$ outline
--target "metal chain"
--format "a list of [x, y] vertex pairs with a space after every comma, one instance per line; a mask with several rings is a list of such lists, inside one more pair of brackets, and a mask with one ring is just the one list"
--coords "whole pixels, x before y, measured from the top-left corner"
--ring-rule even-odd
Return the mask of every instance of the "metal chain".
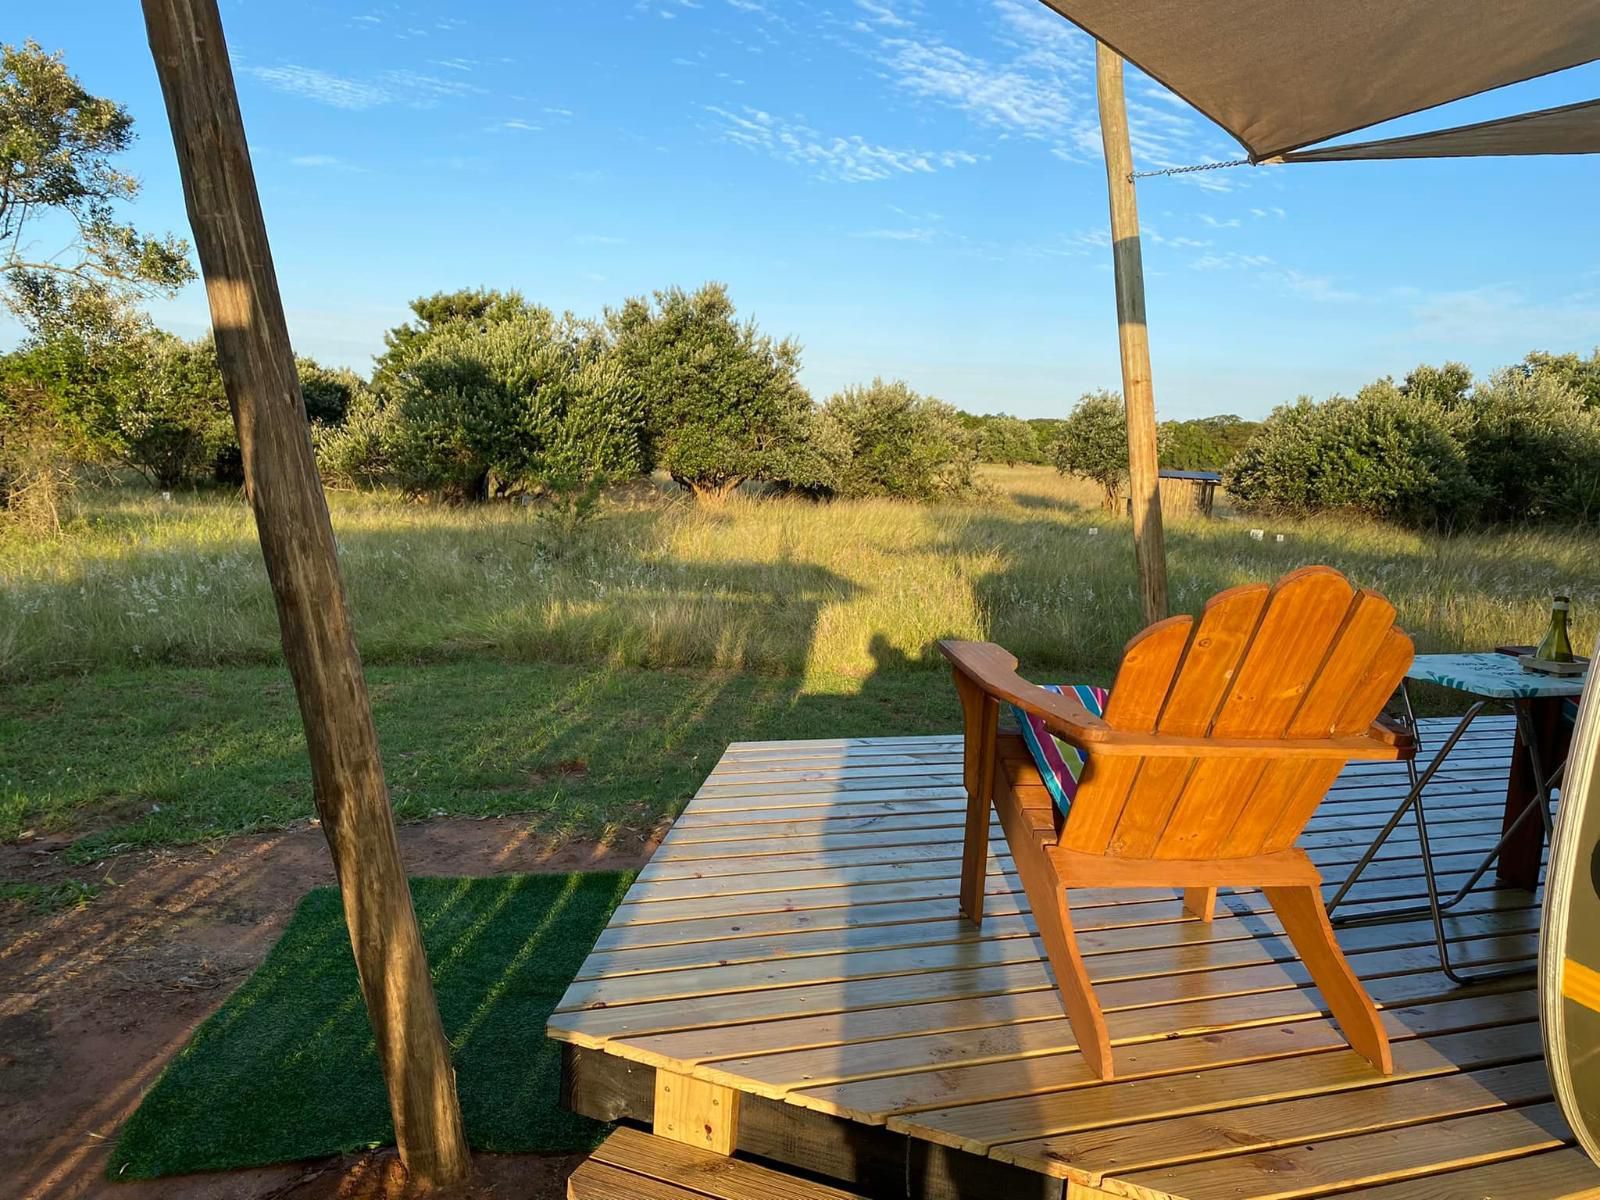
[[1156, 170], [1130, 173], [1130, 179], [1163, 176], [1167, 176], [1240, 166], [1251, 165], [1251, 161], [1247, 158], [1234, 160], [1207, 163]]

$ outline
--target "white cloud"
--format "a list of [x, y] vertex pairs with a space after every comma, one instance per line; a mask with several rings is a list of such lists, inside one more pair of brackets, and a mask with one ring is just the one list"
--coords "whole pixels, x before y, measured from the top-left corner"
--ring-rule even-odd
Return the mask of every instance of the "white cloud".
[[1241, 226], [1241, 221], [1237, 218], [1230, 218], [1225, 220], [1219, 219], [1209, 214], [1199, 214], [1199, 219], [1203, 224], [1216, 229], [1236, 228]]
[[787, 162], [810, 168], [818, 178], [847, 182], [877, 181], [904, 174], [926, 174], [944, 168], [975, 164], [981, 158], [965, 151], [929, 151], [897, 148], [871, 143], [859, 135], [825, 136], [801, 122], [788, 121], [758, 109], [746, 107], [740, 113], [708, 105], [707, 111], [722, 120], [721, 135], [727, 140]]
[[1321, 303], [1352, 303], [1365, 298], [1362, 294], [1336, 286], [1329, 277], [1310, 275], [1279, 263], [1269, 256], [1260, 254], [1247, 254], [1235, 251], [1210, 251], [1190, 260], [1190, 269], [1201, 271], [1238, 271], [1252, 273], [1281, 290]]
[[855, 0], [856, 6], [867, 14], [867, 18], [872, 24], [897, 28], [909, 27], [911, 22], [902, 16], [890, 5], [879, 0]]
[[439, 99], [484, 94], [485, 89], [461, 80], [438, 78], [427, 74], [409, 70], [392, 70], [383, 73], [382, 78], [395, 94], [406, 97], [413, 107], [428, 107]]
[[890, 229], [886, 228], [861, 231], [851, 234], [852, 237], [863, 239], [909, 242], [931, 242], [936, 235], [936, 231], [928, 228]]
[[301, 168], [326, 169], [344, 172], [356, 172], [363, 169], [334, 155], [328, 154], [307, 154], [293, 156], [288, 160], [290, 165]]
[[393, 98], [388, 90], [380, 86], [343, 77], [315, 68], [290, 64], [272, 67], [248, 66], [243, 70], [276, 90], [334, 107], [355, 111], [368, 110], [391, 102]]
[[484, 94], [484, 89], [463, 80], [443, 79], [410, 70], [389, 70], [373, 80], [360, 80], [337, 75], [321, 69], [295, 64], [274, 66], [246, 66], [241, 71], [260, 80], [276, 90], [318, 103], [351, 111], [363, 111], [398, 103], [417, 108], [431, 107], [442, 99]]

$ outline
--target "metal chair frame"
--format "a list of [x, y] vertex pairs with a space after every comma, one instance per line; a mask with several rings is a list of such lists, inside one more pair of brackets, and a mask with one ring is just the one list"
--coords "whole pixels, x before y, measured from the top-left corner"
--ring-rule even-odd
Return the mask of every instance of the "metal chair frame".
[[[1498, 700], [1484, 697], [1474, 702], [1438, 749], [1429, 765], [1419, 775], [1414, 758], [1406, 760], [1410, 788], [1398, 807], [1326, 906], [1335, 927], [1384, 923], [1424, 914], [1430, 915], [1443, 972], [1453, 982], [1462, 985], [1536, 972], [1536, 965], [1465, 973], [1457, 969], [1451, 960], [1443, 916], [1474, 890], [1509, 842], [1536, 811], [1543, 822], [1547, 841], [1552, 836], [1554, 796], [1565, 768], [1565, 760], [1547, 774], [1542, 763], [1531, 704], [1522, 699]], [[1493, 703], [1512, 709], [1523, 744], [1527, 748], [1535, 792], [1467, 879], [1449, 898], [1441, 899], [1430, 843], [1424, 794], [1427, 787], [1476, 718]], [[1371, 914], [1332, 915], [1408, 813], [1414, 811], [1429, 902]], [[1404, 712], [1403, 719], [1421, 751], [1423, 742], [1407, 683], [1402, 681], [1399, 691]]]

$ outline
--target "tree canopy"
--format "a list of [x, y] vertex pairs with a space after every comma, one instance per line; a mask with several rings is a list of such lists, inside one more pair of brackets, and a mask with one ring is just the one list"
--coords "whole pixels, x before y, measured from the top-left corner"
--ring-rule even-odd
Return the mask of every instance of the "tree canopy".
[[124, 106], [88, 93], [68, 71], [61, 55], [46, 53], [36, 42], [0, 46], [0, 241], [0, 272], [6, 304], [34, 336], [47, 337], [69, 333], [99, 341], [116, 336], [136, 315], [136, 302], [154, 295], [170, 295], [194, 277], [186, 243], [170, 235], [150, 236], [118, 218], [117, 206], [138, 197], [139, 181], [111, 162], [134, 138], [132, 118]]
[[[1128, 472], [1128, 453], [1125, 404], [1120, 394], [1103, 389], [1083, 395], [1060, 427], [1059, 436], [1052, 449], [1052, 459], [1058, 471], [1090, 480], [1100, 485], [1103, 493], [1103, 505], [1107, 511], [1116, 511]], [[1166, 439], [1165, 431], [1158, 431], [1164, 446]]]
[[655, 292], [653, 300], [635, 297], [606, 314], [606, 324], [621, 368], [642, 396], [647, 431], [647, 459], [696, 496], [723, 496], [747, 479], [775, 478], [778, 460], [805, 432], [813, 405], [799, 381], [800, 348], [792, 339], [777, 340], [761, 332], [753, 320], [739, 321], [725, 285], [713, 281], [692, 292], [676, 287]]

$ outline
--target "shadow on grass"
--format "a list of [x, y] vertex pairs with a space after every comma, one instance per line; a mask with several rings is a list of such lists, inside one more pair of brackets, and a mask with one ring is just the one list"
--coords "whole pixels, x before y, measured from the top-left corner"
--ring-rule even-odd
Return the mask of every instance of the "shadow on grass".
[[[387, 1101], [336, 890], [319, 888], [306, 895], [283, 936], [257, 971], [195, 1035], [164, 1072], [125, 1127], [109, 1163], [111, 1177], [141, 1178], [287, 1162], [393, 1143]], [[597, 1144], [604, 1127], [560, 1108], [560, 1047], [545, 1037], [544, 1023], [631, 881], [631, 874], [593, 873], [413, 880], [412, 887], [445, 1028], [450, 1039], [468, 1140], [475, 1149], [491, 1151], [587, 1151]]]

